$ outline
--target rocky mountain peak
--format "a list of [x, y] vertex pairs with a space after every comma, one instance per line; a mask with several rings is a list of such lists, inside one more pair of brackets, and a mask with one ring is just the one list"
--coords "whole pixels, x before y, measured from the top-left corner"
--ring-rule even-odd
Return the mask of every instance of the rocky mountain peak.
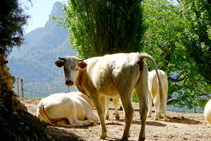
[[57, 16], [63, 17], [63, 15], [62, 4], [59, 2], [55, 2], [51, 11], [50, 16], [49, 14], [49, 19], [46, 23], [44, 28], [45, 32], [47, 29], [47, 31], [52, 28], [55, 28], [56, 24], [56, 21], [51, 19], [52, 16], [58, 17]]

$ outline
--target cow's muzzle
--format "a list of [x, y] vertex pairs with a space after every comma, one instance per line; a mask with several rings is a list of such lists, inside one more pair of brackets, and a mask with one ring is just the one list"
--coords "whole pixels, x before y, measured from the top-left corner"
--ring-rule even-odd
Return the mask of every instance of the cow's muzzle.
[[73, 81], [69, 80], [68, 79], [65, 83], [65, 85], [70, 86], [74, 85], [73, 84]]

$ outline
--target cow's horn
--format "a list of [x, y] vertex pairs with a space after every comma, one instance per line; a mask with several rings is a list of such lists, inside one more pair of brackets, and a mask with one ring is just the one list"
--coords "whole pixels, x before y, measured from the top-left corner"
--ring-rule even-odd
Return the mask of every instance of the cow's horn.
[[64, 60], [64, 58], [57, 57], [61, 60]]

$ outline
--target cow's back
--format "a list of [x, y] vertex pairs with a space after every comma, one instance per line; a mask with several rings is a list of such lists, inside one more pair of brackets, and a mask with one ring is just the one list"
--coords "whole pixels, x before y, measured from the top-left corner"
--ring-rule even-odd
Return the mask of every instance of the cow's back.
[[[157, 93], [159, 93], [159, 84], [157, 75], [155, 70], [154, 70], [150, 72], [148, 72], [148, 86], [150, 91], [153, 96]], [[161, 70], [158, 70], [158, 72], [160, 76], [161, 79], [164, 92], [165, 96], [167, 94], [168, 90], [168, 83], [167, 76], [165, 72]]]
[[[91, 80], [93, 85], [93, 89], [96, 89], [99, 93], [111, 96], [112, 97], [117, 97], [120, 89], [121, 89], [125, 87], [131, 87], [131, 88], [135, 86], [139, 78], [140, 72], [140, 68], [138, 63], [139, 59], [139, 53], [134, 53], [126, 54], [118, 53], [120, 54], [110, 55], [106, 55], [102, 57], [93, 58], [89, 59], [88, 60], [87, 74], [89, 74]], [[130, 81], [132, 82], [127, 82]]]
[[[63, 118], [67, 117], [70, 111], [66, 108], [73, 107], [74, 107], [74, 99], [68, 97], [68, 95], [64, 93], [60, 93], [51, 95], [50, 96], [43, 99], [42, 100], [42, 105], [44, 105], [44, 108], [45, 112], [49, 118], [50, 119], [54, 119]], [[62, 115], [63, 117], [60, 116]]]

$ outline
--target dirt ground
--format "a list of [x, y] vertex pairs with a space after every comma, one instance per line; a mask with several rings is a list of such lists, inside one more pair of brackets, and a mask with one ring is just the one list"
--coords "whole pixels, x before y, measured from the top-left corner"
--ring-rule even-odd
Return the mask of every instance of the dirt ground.
[[[167, 111], [168, 121], [166, 122], [161, 118], [158, 120], [153, 120], [153, 117], [148, 117], [146, 124], [146, 141], [179, 141], [183, 140], [196, 141], [211, 141], [211, 125], [205, 121], [203, 114], [199, 114], [179, 113]], [[74, 141], [78, 140], [83, 141], [102, 141], [104, 139], [99, 139], [99, 135], [101, 130], [101, 125], [91, 126], [76, 128], [68, 128], [51, 126], [47, 126], [47, 132], [57, 141]], [[106, 121], [106, 126], [108, 131], [107, 133], [107, 137], [105, 140], [112, 141], [121, 139], [123, 133], [124, 127], [124, 120], [123, 111], [120, 110], [120, 120], [116, 120], [115, 118], [113, 105], [110, 103], [110, 119]], [[134, 141], [138, 139], [141, 125], [141, 122], [139, 118], [138, 105], [135, 103], [133, 103], [135, 111], [133, 117], [133, 121], [130, 130], [130, 134], [129, 141]], [[31, 114], [35, 115], [38, 104], [40, 100], [31, 98], [19, 98], [23, 104], [24, 103], [27, 106], [28, 110]], [[96, 110], [94, 110], [94, 113], [97, 114]]]

